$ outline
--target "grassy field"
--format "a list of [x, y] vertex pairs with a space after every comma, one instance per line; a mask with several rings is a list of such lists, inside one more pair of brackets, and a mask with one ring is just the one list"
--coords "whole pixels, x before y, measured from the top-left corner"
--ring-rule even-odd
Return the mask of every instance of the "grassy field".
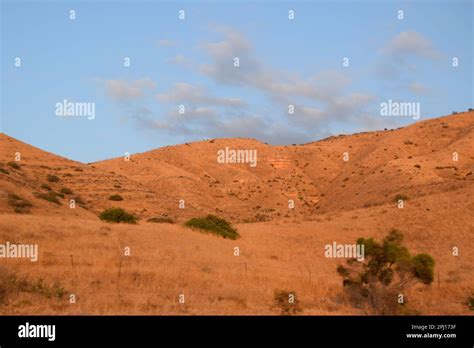
[[[323, 246], [333, 242], [352, 243], [360, 236], [382, 237], [390, 228], [397, 227], [405, 231], [407, 247], [416, 252], [429, 252], [437, 262], [435, 282], [431, 286], [417, 285], [406, 294], [407, 305], [423, 314], [470, 314], [469, 308], [465, 303], [472, 290], [474, 257], [466, 251], [474, 246], [472, 227], [459, 220], [454, 227], [440, 217], [429, 231], [417, 221], [405, 222], [394, 208], [382, 213], [375, 209], [355, 212], [323, 216], [314, 221], [287, 224], [274, 222], [237, 225], [241, 238], [235, 241], [199, 232], [180, 225], [147, 223], [143, 222], [136, 225], [110, 224], [92, 219], [88, 220], [59, 217], [44, 218], [30, 215], [4, 214], [0, 220], [0, 241], [38, 243], [41, 257], [37, 263], [16, 259], [2, 260], [2, 274], [15, 274], [18, 279], [26, 279], [31, 283], [36, 283], [41, 279], [47, 289], [64, 289], [65, 296], [47, 296], [41, 291], [19, 291], [9, 294], [1, 309], [2, 314], [209, 314], [280, 314], [282, 309], [275, 301], [275, 294], [284, 291], [295, 294], [303, 315], [370, 314], [370, 309], [354, 308], [344, 293], [336, 268], [343, 260], [325, 258]], [[461, 245], [462, 257], [452, 257], [451, 245]], [[71, 292], [76, 295], [76, 304], [68, 303]], [[368, 228], [368, 221], [378, 226], [375, 231]], [[234, 256], [235, 247], [239, 247], [240, 255]], [[452, 228], [456, 229], [456, 238], [452, 237]], [[178, 301], [184, 293], [184, 304]]]

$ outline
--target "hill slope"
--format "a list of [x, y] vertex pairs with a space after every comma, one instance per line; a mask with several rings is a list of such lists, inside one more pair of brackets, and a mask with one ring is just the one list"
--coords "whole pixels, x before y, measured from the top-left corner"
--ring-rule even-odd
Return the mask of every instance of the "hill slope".
[[[332, 137], [322, 141], [296, 146], [271, 146], [252, 139], [218, 139], [168, 147], [133, 155], [130, 161], [118, 158], [95, 163], [96, 167], [106, 171], [112, 171], [141, 184], [159, 194], [167, 213], [171, 212], [178, 216], [190, 216], [200, 213], [218, 213], [234, 221], [260, 221], [286, 218], [286, 220], [300, 219], [307, 220], [322, 212], [338, 211], [392, 203], [398, 194], [410, 198], [453, 190], [472, 189], [474, 166], [474, 111], [420, 122], [401, 129]], [[257, 165], [253, 167], [247, 163], [217, 163], [218, 152], [227, 149], [257, 151]], [[178, 209], [178, 201], [185, 200], [186, 209]], [[295, 208], [289, 209], [288, 200], [294, 200]], [[453, 152], [458, 153], [458, 161], [453, 160]]]
[[[354, 243], [358, 237], [373, 237], [379, 240], [393, 228], [403, 231], [405, 244], [412, 253], [429, 253], [436, 260], [436, 281], [431, 286], [417, 285], [403, 293], [410, 309], [423, 314], [471, 314], [466, 300], [474, 295], [474, 232], [473, 137], [474, 113], [470, 112], [421, 122], [402, 129], [334, 137], [299, 146], [272, 146], [250, 139], [219, 139], [163, 148], [132, 156], [130, 161], [118, 158], [87, 165], [60, 157], [0, 134], [0, 243], [15, 241], [39, 244], [40, 255], [37, 263], [19, 259], [3, 259], [0, 268], [0, 312], [6, 314], [279, 314], [282, 309], [275, 306], [275, 292], [288, 291], [296, 294], [303, 314], [371, 314], [370, 308], [357, 308], [345, 297], [336, 266], [345, 260], [324, 257], [324, 245], [334, 243]], [[235, 241], [200, 233], [177, 224], [147, 223], [147, 218], [164, 214], [180, 220], [214, 211], [233, 220], [241, 237]], [[142, 218], [137, 225], [108, 224], [97, 219], [98, 212], [113, 206], [121, 206]], [[257, 150], [257, 165], [218, 163], [216, 154], [227, 147], [231, 149]], [[12, 194], [30, 202], [29, 213], [15, 213], [19, 201]], [[41, 194], [60, 193], [63, 187], [73, 192], [55, 196], [60, 204], [43, 199]], [[69, 199], [78, 197], [84, 202], [73, 209], [69, 208]], [[399, 194], [404, 200], [404, 209], [398, 209], [395, 198]], [[71, 305], [64, 293], [77, 295], [77, 302]], [[109, 201], [111, 194], [120, 194], [125, 200]], [[186, 305], [177, 301], [179, 294], [186, 294]], [[130, 248], [132, 255], [124, 257], [123, 248]], [[185, 199], [185, 209], [179, 209], [179, 199]], [[18, 151], [22, 160], [11, 164]], [[48, 175], [56, 175], [59, 181], [48, 181]], [[296, 201], [293, 210], [288, 207], [289, 199]], [[17, 284], [26, 284], [28, 291], [21, 291]], [[241, 249], [238, 258], [234, 253], [236, 245]], [[459, 248], [459, 255], [453, 255], [453, 247]], [[452, 160], [455, 151], [459, 160]], [[350, 157], [344, 162], [345, 151]]]

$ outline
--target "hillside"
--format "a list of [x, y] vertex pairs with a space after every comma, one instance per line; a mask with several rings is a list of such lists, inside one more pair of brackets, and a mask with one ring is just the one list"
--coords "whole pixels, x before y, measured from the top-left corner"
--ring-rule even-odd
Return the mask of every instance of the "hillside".
[[[271, 146], [252, 139], [218, 139], [168, 147], [133, 155], [129, 161], [119, 158], [98, 162], [94, 166], [105, 171], [117, 173], [160, 193], [160, 200], [166, 208], [166, 212], [178, 217], [210, 212], [221, 214], [234, 221], [307, 220], [322, 212], [340, 211], [392, 203], [397, 194], [413, 198], [429, 194], [472, 188], [474, 167], [474, 111], [416, 123], [407, 128], [334, 137], [309, 144], [292, 146]], [[246, 163], [217, 163], [217, 152], [226, 148], [232, 149], [256, 150], [258, 160], [255, 168]], [[185, 201], [186, 209], [177, 209], [180, 198]], [[294, 200], [295, 209], [288, 209], [288, 200]], [[453, 162], [453, 152], [458, 152], [459, 160]], [[345, 151], [348, 155], [348, 161], [343, 161]]]
[[[39, 262], [17, 259], [0, 259], [0, 313], [5, 314], [129, 314], [173, 315], [218, 314], [280, 314], [282, 309], [275, 305], [275, 294], [282, 291], [296, 293], [303, 315], [373, 314], [368, 308], [354, 306], [344, 293], [336, 268], [343, 260], [324, 257], [324, 245], [334, 243], [354, 243], [358, 237], [373, 237], [379, 240], [393, 229], [402, 231], [406, 245], [412, 253], [429, 253], [436, 261], [436, 279], [430, 286], [419, 284], [404, 293], [411, 314], [471, 314], [466, 301], [474, 295], [474, 218], [474, 111], [420, 122], [401, 129], [338, 136], [307, 144], [291, 146], [271, 146], [252, 139], [216, 139], [162, 148], [131, 156], [130, 161], [118, 158], [90, 164], [83, 164], [46, 152], [0, 133], [0, 243], [18, 242], [39, 244]], [[187, 218], [199, 216], [210, 212], [228, 218], [234, 223], [241, 237], [236, 240], [225, 239], [186, 228], [182, 224]], [[105, 223], [96, 216], [107, 207], [121, 207], [141, 217], [136, 225]], [[218, 151], [226, 149], [257, 150], [257, 166], [247, 163], [218, 163]], [[146, 219], [165, 215], [176, 223], [150, 223]], [[112, 194], [122, 195], [123, 201], [109, 200]], [[69, 207], [70, 198], [79, 202], [74, 210]], [[78, 298], [73, 305], [67, 299], [71, 293]], [[404, 204], [401, 210], [395, 201], [401, 196]], [[177, 300], [182, 293], [187, 297], [184, 305]], [[290, 198], [296, 203], [292, 210], [287, 206]], [[453, 247], [459, 248], [459, 256], [453, 256]], [[184, 209], [178, 206], [181, 199], [185, 201]], [[22, 160], [14, 162], [17, 151]], [[235, 257], [235, 247], [239, 247], [240, 255]], [[127, 247], [131, 255], [123, 256]], [[455, 151], [459, 160], [452, 160]], [[344, 162], [344, 152], [350, 155]], [[53, 196], [57, 201], [44, 199]]]

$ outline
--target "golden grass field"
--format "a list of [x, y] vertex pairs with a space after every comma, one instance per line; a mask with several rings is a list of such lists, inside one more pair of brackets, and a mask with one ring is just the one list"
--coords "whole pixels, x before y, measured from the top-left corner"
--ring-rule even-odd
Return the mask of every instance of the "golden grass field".
[[[325, 258], [324, 245], [333, 243], [354, 243], [358, 237], [374, 237], [381, 240], [393, 227], [405, 233], [404, 243], [412, 253], [429, 253], [436, 260], [435, 281], [430, 285], [415, 285], [405, 294], [408, 307], [421, 314], [450, 315], [472, 314], [466, 302], [474, 293], [474, 178], [473, 137], [474, 117], [473, 112], [422, 122], [400, 130], [368, 133], [336, 138], [300, 146], [272, 148], [260, 143], [263, 159], [254, 173], [248, 166], [234, 165], [223, 168], [213, 165], [206, 166], [207, 145], [203, 143], [179, 146], [169, 151], [165, 148], [134, 156], [130, 167], [119, 159], [92, 164], [81, 164], [42, 151], [3, 135], [0, 139], [2, 168], [7, 168], [8, 174], [0, 173], [0, 242], [39, 244], [40, 255], [37, 263], [22, 259], [0, 259], [0, 276], [35, 283], [42, 279], [44, 286], [31, 291], [8, 288], [0, 308], [1, 314], [57, 314], [186, 315], [274, 315], [282, 312], [274, 302], [275, 290], [295, 293], [302, 315], [343, 315], [372, 314], [369, 308], [355, 308], [343, 290], [341, 277], [336, 273], [336, 266], [345, 260]], [[187, 218], [215, 212], [234, 222], [241, 238], [228, 240], [186, 228], [182, 224]], [[50, 172], [62, 178], [59, 184], [51, 183], [54, 189], [67, 186], [84, 199], [86, 208], [69, 209], [66, 200], [59, 205], [38, 199], [34, 195]], [[97, 218], [97, 213], [109, 206], [121, 206], [142, 218], [136, 225], [106, 223]], [[34, 203], [29, 214], [14, 213], [6, 199], [9, 193], [17, 194]], [[163, 214], [175, 218], [176, 224], [147, 223], [146, 218]], [[22, 152], [21, 170], [10, 169], [6, 164], [17, 151]], [[404, 208], [400, 210], [392, 200], [397, 192], [409, 197]], [[339, 156], [346, 149], [354, 152], [353, 162], [343, 163]], [[277, 156], [289, 158], [289, 169], [284, 162], [275, 169], [273, 159]], [[107, 196], [118, 192], [126, 198], [121, 202], [109, 202]], [[287, 211], [286, 202], [293, 197], [296, 201], [295, 211]], [[184, 196], [189, 208], [178, 209], [177, 200]], [[453, 164], [449, 155], [454, 151], [460, 152], [460, 161]], [[253, 216], [265, 208], [267, 217], [260, 221]], [[453, 256], [452, 247], [459, 247], [459, 256]], [[234, 247], [240, 248], [240, 256], [234, 256]], [[69, 294], [75, 294], [75, 304], [69, 301]], [[185, 303], [178, 302], [180, 294], [184, 294]], [[130, 256], [124, 256], [125, 248], [130, 248]], [[248, 140], [236, 139], [239, 144]], [[219, 144], [222, 139], [208, 145]]]

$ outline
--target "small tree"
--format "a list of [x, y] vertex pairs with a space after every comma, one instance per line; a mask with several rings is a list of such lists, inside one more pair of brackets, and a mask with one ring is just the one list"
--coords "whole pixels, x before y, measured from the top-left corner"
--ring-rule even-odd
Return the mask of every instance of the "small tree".
[[398, 294], [403, 294], [404, 290], [418, 282], [429, 285], [433, 282], [435, 261], [429, 254], [418, 254], [412, 257], [407, 248], [401, 245], [403, 234], [397, 230], [393, 230], [383, 239], [382, 243], [377, 242], [372, 238], [367, 239], [359, 238], [357, 244], [363, 245], [365, 253], [362, 263], [354, 259], [347, 260], [347, 266], [338, 265], [337, 271], [343, 278], [343, 285], [354, 303], [361, 304], [366, 303], [375, 314], [395, 314], [399, 313], [403, 303], [397, 302]]

